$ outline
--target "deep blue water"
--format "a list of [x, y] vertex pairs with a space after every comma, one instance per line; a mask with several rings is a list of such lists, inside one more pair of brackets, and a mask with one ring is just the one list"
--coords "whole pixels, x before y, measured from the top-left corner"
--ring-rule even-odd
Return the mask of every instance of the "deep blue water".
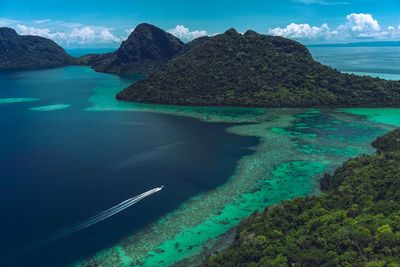
[[[257, 144], [257, 139], [228, 134], [225, 130], [228, 125], [206, 123], [188, 118], [140, 112], [85, 111], [91, 104], [88, 100], [96, 87], [106, 85], [123, 87], [136, 79], [92, 72], [88, 67], [67, 67], [54, 69], [35, 71], [0, 72], [0, 98], [38, 98], [38, 101], [0, 105], [0, 210], [2, 215], [0, 221], [0, 266], [58, 266], [66, 264], [107, 247], [167, 213], [191, 197], [221, 185], [232, 173], [237, 162], [242, 156], [252, 152], [248, 148]], [[134, 196], [161, 185], [166, 185], [163, 190], [148, 197], [118, 214], [87, 229], [33, 250], [26, 250], [54, 232], [74, 224]], [[40, 112], [29, 109], [34, 107], [66, 103], [71, 106], [65, 109]]]
[[[48, 70], [0, 72], [0, 98], [38, 98], [38, 101], [0, 105], [0, 210], [2, 215], [0, 219], [0, 266], [61, 266], [110, 246], [117, 241], [171, 211], [190, 197], [219, 186], [231, 175], [237, 162], [242, 156], [251, 152], [248, 148], [256, 144], [258, 140], [228, 134], [225, 129], [228, 125], [204, 123], [193, 119], [149, 113], [133, 112], [114, 112], [108, 111], [94, 112], [84, 111], [92, 105], [88, 100], [96, 88], [111, 86], [122, 88], [137, 78], [96, 73], [85, 67], [69, 67]], [[343, 71], [389, 75], [396, 79], [400, 73], [399, 48], [323, 48], [309, 49], [317, 60]], [[110, 218], [82, 231], [29, 252], [26, 248], [39, 242], [56, 231], [75, 224], [138, 194], [165, 184], [164, 189]], [[72, 105], [65, 109], [41, 112], [30, 110], [41, 106], [58, 104]], [[75, 56], [95, 51], [73, 51]]]

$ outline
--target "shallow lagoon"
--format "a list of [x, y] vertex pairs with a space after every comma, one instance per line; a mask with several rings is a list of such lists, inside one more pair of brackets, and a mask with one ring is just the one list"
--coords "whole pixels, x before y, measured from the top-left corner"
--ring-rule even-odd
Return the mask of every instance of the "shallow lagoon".
[[[154, 266], [175, 264], [192, 257], [189, 261], [196, 262], [196, 255], [201, 255], [210, 251], [216, 246], [221, 246], [219, 239], [239, 224], [240, 220], [254, 212], [287, 199], [319, 192], [317, 182], [323, 173], [332, 171], [348, 158], [374, 152], [369, 143], [376, 137], [391, 129], [396, 125], [396, 121], [389, 120], [384, 109], [374, 109], [374, 114], [381, 119], [374, 119], [366, 114], [358, 114], [353, 110], [319, 109], [246, 109], [224, 108], [192, 108], [153, 106], [138, 104], [119, 103], [115, 106], [111, 103], [103, 102], [99, 105], [108, 110], [138, 110], [171, 114], [193, 117], [210, 122], [220, 122], [241, 123], [240, 125], [234, 124], [227, 131], [244, 136], [253, 136], [259, 138], [260, 142], [255, 148], [255, 153], [242, 158], [236, 168], [235, 172], [223, 186], [192, 198], [174, 211], [111, 248], [98, 253], [93, 258], [76, 263], [85, 266], [88, 262], [106, 266], [110, 264], [119, 265], [131, 264], [135, 265]], [[395, 113], [400, 111], [393, 109]]]
[[[38, 71], [5, 72], [0, 74], [0, 98], [8, 100], [0, 103], [0, 167], [2, 171], [0, 182], [0, 208], [2, 215], [0, 231], [3, 241], [0, 246], [0, 265], [27, 266], [31, 265], [46, 266], [64, 265], [108, 247], [170, 212], [192, 197], [221, 185], [232, 175], [235, 165], [245, 155], [252, 153], [251, 147], [257, 145], [257, 139], [237, 136], [226, 132], [227, 124], [208, 124], [195, 119], [154, 113], [105, 111], [99, 112], [86, 111], [93, 105], [89, 100], [98, 84], [118, 91], [132, 80], [115, 76], [96, 73], [85, 67], [70, 67], [65, 68]], [[165, 184], [163, 190], [142, 200], [136, 204], [93, 226], [50, 243], [44, 242], [60, 230], [65, 231], [80, 222], [137, 195]], [[27, 98], [33, 101], [19, 101]]]
[[[7, 241], [2, 247], [2, 258], [9, 261], [19, 257], [22, 264], [28, 262], [51, 266], [56, 263], [77, 265], [98, 264], [102, 266], [135, 265], [157, 266], [178, 263], [188, 259], [197, 260], [194, 256], [206, 253], [215, 246], [221, 246], [220, 238], [236, 226], [242, 218], [283, 200], [300, 196], [319, 193], [318, 180], [322, 174], [333, 170], [348, 158], [373, 151], [369, 144], [371, 140], [396, 126], [400, 126], [400, 109], [260, 109], [158, 106], [117, 102], [114, 98], [115, 92], [141, 77], [121, 77], [96, 73], [84, 66], [48, 70], [1, 73], [0, 78], [12, 91], [1, 87], [0, 119], [1, 123], [2, 169], [6, 175], [2, 176], [2, 210], [5, 216], [2, 222], [3, 236]], [[72, 225], [135, 195], [160, 185], [166, 185], [165, 190], [98, 224], [32, 253], [26, 253], [26, 247], [39, 241], [53, 232]]]

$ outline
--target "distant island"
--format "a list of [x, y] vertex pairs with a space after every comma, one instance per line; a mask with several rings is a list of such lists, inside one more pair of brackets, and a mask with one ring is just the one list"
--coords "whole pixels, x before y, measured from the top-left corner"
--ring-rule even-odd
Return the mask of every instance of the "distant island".
[[118, 94], [116, 99], [143, 103], [200, 106], [235, 106], [258, 107], [346, 107], [363, 106], [367, 107], [400, 106], [400, 82], [382, 80], [382, 79], [345, 74], [315, 61], [306, 47], [300, 43], [281, 37], [264, 35], [251, 31], [241, 34], [234, 29], [230, 29], [224, 33], [211, 37], [202, 37], [187, 44], [183, 52], [174, 57], [164, 68], [151, 74], [148, 78], [135, 83]]
[[94, 70], [101, 72], [115, 73], [119, 74], [128, 73], [136, 73], [147, 74], [151, 73], [165, 65], [168, 61], [182, 50], [185, 45], [177, 38], [163, 30], [147, 23], [143, 23], [138, 25], [130, 35], [127, 40], [122, 43], [118, 50], [114, 52], [103, 54], [92, 54], [83, 56], [77, 59], [78, 64], [88, 65], [92, 66]]
[[373, 142], [373, 146], [379, 151], [374, 155], [361, 157], [349, 160], [332, 175], [326, 175], [321, 181], [321, 188], [326, 192], [318, 196], [304, 197], [284, 202], [268, 208], [263, 212], [255, 214], [241, 223], [238, 229], [235, 241], [231, 248], [219, 254], [212, 255], [201, 265], [207, 266], [397, 266], [400, 261], [400, 230], [399, 226], [400, 194], [399, 188], [400, 166], [400, 130], [395, 130]]
[[400, 46], [400, 42], [398, 41], [377, 41], [373, 42], [361, 42], [332, 44], [315, 44], [307, 45], [307, 47], [396, 47]]
[[69, 55], [58, 45], [53, 41], [49, 39], [37, 36], [24, 36], [18, 35], [14, 29], [3, 27], [0, 30], [0, 70], [11, 69], [36, 69], [66, 66], [72, 64], [75, 62], [74, 58]]
[[182, 51], [185, 45], [177, 38], [163, 30], [147, 23], [143, 23], [138, 25], [125, 41], [124, 41], [116, 51], [102, 54], [89, 54], [75, 58], [69, 55], [58, 45], [53, 41], [49, 39], [37, 36], [32, 36], [18, 35], [14, 29], [8, 28], [0, 28], [0, 69], [38, 69], [56, 67], [71, 65], [87, 65], [92, 67], [95, 71], [120, 74], [134, 73], [145, 74], [149, 74], [162, 67], [173, 57]]

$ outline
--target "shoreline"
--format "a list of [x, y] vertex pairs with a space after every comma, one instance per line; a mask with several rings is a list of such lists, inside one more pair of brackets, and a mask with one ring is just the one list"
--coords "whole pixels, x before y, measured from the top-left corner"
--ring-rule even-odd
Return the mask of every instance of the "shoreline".
[[221, 235], [213, 240], [211, 245], [204, 248], [202, 252], [192, 257], [183, 260], [171, 265], [171, 267], [186, 267], [197, 266], [203, 262], [203, 260], [207, 258], [210, 254], [221, 252], [229, 248], [234, 243], [237, 232], [238, 226], [234, 226], [236, 227], [233, 227], [225, 233]]
[[[360, 120], [360, 116], [345, 113], [336, 109], [280, 109], [221, 107], [191, 107], [138, 104], [117, 101], [111, 97], [118, 88], [97, 88], [89, 100], [92, 104], [86, 111], [127, 111], [150, 112], [195, 118], [210, 123], [231, 123], [226, 130], [233, 134], [256, 137], [260, 140], [253, 153], [240, 159], [232, 177], [221, 187], [198, 196], [184, 203], [181, 207], [112, 247], [99, 252], [88, 259], [82, 259], [75, 262], [79, 266], [84, 266], [89, 263], [104, 266], [108, 264], [121, 265], [133, 264], [137, 266], [172, 265], [190, 261], [194, 256], [197, 261], [218, 247], [204, 250], [204, 243], [213, 242], [220, 244], [217, 237], [224, 237], [224, 234], [235, 229], [241, 220], [256, 211], [284, 200], [300, 196], [319, 193], [316, 181], [325, 171], [331, 171], [345, 160], [352, 156], [371, 152], [371, 148], [362, 146], [357, 147], [358, 142], [362, 142], [360, 136], [340, 137], [333, 134], [332, 138], [328, 135], [319, 140], [315, 134], [308, 134], [306, 124], [294, 122], [330, 113], [332, 124], [326, 129], [335, 127], [335, 120], [347, 127], [353, 128], [363, 134], [365, 130], [384, 126], [369, 121], [365, 118]], [[379, 134], [372, 131], [366, 138], [373, 138]], [[328, 142], [328, 147], [317, 149], [323, 142]], [[349, 144], [349, 149], [341, 150], [344, 142]], [[317, 132], [325, 129], [317, 126]]]
[[[147, 232], [141, 237], [136, 234], [135, 237], [140, 240], [146, 240], [145, 235], [148, 241], [144, 241], [144, 243], [154, 243], [151, 240], [154, 235], [158, 238], [164, 234], [165, 234], [165, 231], [160, 232], [160, 229], [165, 225], [177, 225], [172, 221], [184, 221], [186, 217], [190, 218], [194, 216], [199, 214], [199, 210], [201, 212], [202, 203], [206, 202], [212, 206], [219, 203], [217, 203], [214, 201], [207, 201], [207, 195], [214, 193], [217, 198], [223, 199], [225, 198], [225, 203], [230, 201], [224, 197], [225, 194], [221, 193], [218, 189], [213, 192], [204, 193], [204, 196], [198, 196], [202, 199], [195, 198], [182, 205], [178, 212], [174, 212], [168, 215], [159, 222], [159, 225], [156, 223], [141, 232]], [[187, 112], [171, 114], [170, 112], [162, 112], [160, 113], [182, 116], [187, 116], [209, 122], [216, 122], [239, 123], [249, 122], [248, 120], [240, 119], [235, 118], [234, 120], [228, 119], [230, 120], [223, 119], [213, 116], [207, 118], [207, 119], [203, 116], [204, 114], [197, 113], [188, 115]], [[233, 124], [227, 127], [227, 131], [231, 133], [248, 136], [254, 136], [259, 137], [255, 133], [256, 129], [249, 129], [249, 132], [247, 128], [251, 126], [257, 128], [258, 124], [254, 120], [252, 124], [240, 125]], [[115, 253], [121, 249], [131, 251], [132, 253], [133, 249], [136, 255], [140, 250], [145, 254], [152, 249], [155, 245], [148, 247], [148, 249], [143, 248], [143, 241], [140, 246], [135, 249], [126, 247], [128, 244], [123, 244], [122, 247], [114, 247], [114, 252], [110, 251], [98, 254], [98, 256], [104, 260], [109, 257], [116, 257]], [[246, 165], [246, 160], [248, 165], [256, 163], [258, 165], [256, 158], [257, 150], [260, 150], [255, 147], [255, 153], [245, 157], [240, 160], [234, 176], [239, 176], [244, 177], [244, 175], [240, 173], [241, 166]], [[198, 223], [193, 222], [189, 223], [193, 226], [204, 220], [204, 218], [209, 217], [208, 210], [205, 213], [203, 210], [203, 217], [197, 219]], [[200, 203], [198, 206], [196, 211], [192, 211], [191, 208], [195, 202]], [[136, 262], [140, 264], [141, 260], [137, 259], [126, 259], [130, 262]], [[232, 176], [227, 183], [228, 185], [225, 184], [224, 187], [229, 189], [229, 184], [232, 180]], [[173, 230], [174, 234], [172, 236], [179, 233], [179, 231]], [[155, 256], [157, 259], [158, 252], [150, 256]], [[157, 251], [161, 251], [166, 249], [159, 248], [161, 249], [156, 249]], [[240, 130], [245, 131], [240, 134]], [[242, 183], [247, 182], [242, 179]], [[232, 196], [232, 200], [237, 197]], [[246, 128], [246, 130], [240, 128], [242, 127]], [[219, 205], [222, 207], [225, 205], [221, 204]], [[226, 195], [230, 195], [227, 191]], [[236, 193], [235, 196], [240, 195]], [[239, 168], [239, 174], [237, 173]], [[240, 189], [240, 186], [236, 187]], [[261, 143], [260, 144], [256, 147], [259, 147]], [[194, 252], [192, 247], [191, 251], [192, 250]], [[278, 124], [274, 124], [275, 126]], [[168, 239], [162, 238], [166, 240]]]
[[[298, 137], [299, 133], [282, 130], [291, 126], [296, 119], [296, 115], [302, 115], [306, 118], [315, 115], [319, 116], [319, 110], [279, 109], [265, 110], [256, 112], [258, 116], [254, 114], [243, 114], [235, 118], [218, 113], [217, 108], [211, 108], [204, 112], [200, 112], [198, 108], [177, 108], [160, 110], [157, 106], [152, 112], [196, 118], [208, 122], [216, 122], [235, 123], [226, 130], [237, 135], [254, 136], [260, 138], [260, 144], [255, 148], [255, 153], [245, 157], [240, 160], [233, 177], [225, 184], [212, 192], [208, 192], [185, 203], [177, 210], [128, 239], [113, 247], [97, 254], [92, 258], [96, 263], [105, 264], [112, 259], [121, 258], [121, 265], [133, 262], [137, 265], [152, 266], [156, 264], [173, 265], [182, 262], [186, 263], [194, 257], [199, 262], [207, 253], [202, 244], [212, 242], [219, 244], [218, 237], [224, 237], [224, 233], [237, 227], [241, 219], [246, 217], [255, 211], [294, 197], [318, 193], [316, 186], [316, 181], [326, 170], [330, 170], [352, 155], [339, 156], [343, 159], [333, 163], [330, 159], [321, 161], [321, 157], [297, 151], [296, 144], [292, 139]], [[308, 183], [309, 187], [302, 185], [304, 193], [290, 192], [288, 196], [278, 194], [275, 198], [265, 200], [266, 191], [271, 185], [271, 177], [276, 176], [278, 180], [298, 173], [296, 172], [304, 172], [302, 183]], [[258, 182], [246, 187], [248, 193], [237, 191], [230, 202], [221, 190], [236, 188], [230, 183], [248, 178], [249, 174], [253, 176], [252, 181], [265, 181], [262, 177], [272, 169], [273, 172], [264, 187]], [[246, 195], [253, 197], [255, 202], [250, 202], [251, 210], [243, 209], [237, 220], [229, 223], [223, 219], [231, 204], [227, 205], [222, 203], [236, 203]], [[206, 231], [203, 225], [210, 229], [210, 223], [215, 225], [214, 229], [220, 229], [218, 234], [214, 233], [214, 237], [200, 238], [198, 245], [182, 242], [182, 240], [194, 240], [187, 235], [199, 238], [196, 231], [205, 235]], [[215, 206], [216, 202], [221, 203], [222, 213], [216, 214], [203, 213], [196, 222], [193, 218], [202, 212], [201, 205], [208, 206], [212, 210], [220, 210]], [[185, 226], [172, 230], [179, 221], [186, 222]], [[141, 104], [139, 109], [131, 106], [128, 110], [146, 111]], [[315, 137], [312, 135], [308, 136], [303, 134], [302, 138], [312, 141]], [[286, 152], [277, 157], [273, 152], [286, 150]], [[207, 199], [225, 199], [225, 201], [207, 201]], [[287, 116], [285, 121], [282, 116], [279, 112], [284, 112]], [[160, 243], [160, 236], [164, 236], [165, 243]], [[287, 141], [281, 143], [275, 142], [280, 138]], [[141, 240], [140, 244], [135, 245], [134, 239]], [[293, 188], [289, 187], [281, 192], [293, 190]], [[187, 248], [185, 254], [179, 246]], [[300, 160], [304, 158], [312, 161], [308, 162]], [[212, 251], [219, 247], [213, 247], [207, 251]], [[350, 152], [360, 155], [361, 151]], [[355, 115], [341, 115], [350, 117]], [[211, 196], [216, 193], [217, 198]], [[166, 227], [173, 227], [167, 231]], [[289, 184], [294, 181], [288, 180]], [[282, 185], [273, 184], [278, 187]], [[133, 254], [138, 256], [132, 258]], [[264, 116], [264, 120], [260, 119]], [[166, 235], [166, 231], [170, 233]]]
[[[323, 173], [331, 171], [343, 160], [355, 155], [371, 153], [371, 148], [364, 145], [380, 131], [384, 131], [390, 126], [383, 126], [379, 113], [383, 111], [388, 116], [387, 110], [394, 110], [390, 113], [392, 118], [400, 118], [397, 114], [400, 109], [365, 109], [359, 114], [347, 109], [342, 111], [335, 109], [301, 109], [214, 107], [194, 107], [164, 106], [124, 103], [119, 102], [111, 97], [117, 89], [127, 81], [119, 80], [109, 89], [110, 83], [105, 82], [84, 100], [80, 112], [115, 111], [96, 115], [115, 118], [121, 115], [128, 117], [136, 117], [134, 113], [116, 113], [123, 111], [150, 112], [172, 116], [181, 116], [200, 120], [207, 123], [224, 123], [224, 131], [234, 135], [255, 137], [260, 141], [250, 149], [254, 152], [242, 156], [237, 164], [229, 167], [233, 174], [225, 177], [230, 179], [216, 188], [196, 195], [188, 201], [178, 203], [179, 207], [135, 232], [127, 232], [127, 237], [117, 241], [99, 252], [94, 257], [79, 259], [80, 264], [118, 265], [123, 266], [132, 264], [143, 265], [172, 265], [184, 261], [198, 261], [213, 250], [223, 248], [231, 240], [234, 230], [242, 219], [275, 203], [300, 196], [319, 194], [317, 180]], [[203, 177], [208, 180], [214, 179], [212, 174]], [[224, 164], [223, 158], [215, 160]]]

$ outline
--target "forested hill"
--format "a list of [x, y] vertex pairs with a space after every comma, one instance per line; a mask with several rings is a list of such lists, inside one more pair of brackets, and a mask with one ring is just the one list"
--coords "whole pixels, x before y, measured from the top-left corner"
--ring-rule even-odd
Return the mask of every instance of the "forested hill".
[[348, 161], [332, 175], [326, 175], [321, 181], [321, 186], [326, 192], [318, 196], [300, 198], [268, 208], [263, 212], [254, 215], [242, 222], [238, 230], [235, 244], [228, 250], [220, 254], [214, 255], [204, 262], [202, 266], [386, 266], [399, 266], [400, 262], [400, 130], [396, 130], [376, 140], [373, 144], [378, 151], [375, 155], [356, 158]]
[[13, 29], [5, 27], [0, 27], [0, 70], [11, 69], [37, 69], [64, 66], [74, 63], [74, 59], [69, 55], [58, 45], [53, 41], [49, 39], [37, 36], [24, 35], [20, 35]]
[[203, 37], [186, 45], [182, 52], [172, 59], [165, 68], [152, 74], [146, 79], [132, 85], [117, 95], [117, 99], [137, 102], [161, 104], [192, 105], [216, 105], [272, 107], [347, 106], [400, 106], [400, 82], [384, 80], [341, 73], [314, 60], [306, 47], [297, 42], [282, 37], [268, 36], [251, 31], [241, 34], [231, 29], [224, 33], [211, 37]]
[[88, 65], [92, 66], [94, 70], [102, 72], [117, 73], [137, 73], [148, 74], [165, 65], [168, 61], [182, 50], [184, 45], [179, 39], [167, 32], [153, 25], [145, 23], [141, 23], [134, 30], [115, 52], [103, 54], [91, 54], [83, 56], [77, 59], [78, 64]]

